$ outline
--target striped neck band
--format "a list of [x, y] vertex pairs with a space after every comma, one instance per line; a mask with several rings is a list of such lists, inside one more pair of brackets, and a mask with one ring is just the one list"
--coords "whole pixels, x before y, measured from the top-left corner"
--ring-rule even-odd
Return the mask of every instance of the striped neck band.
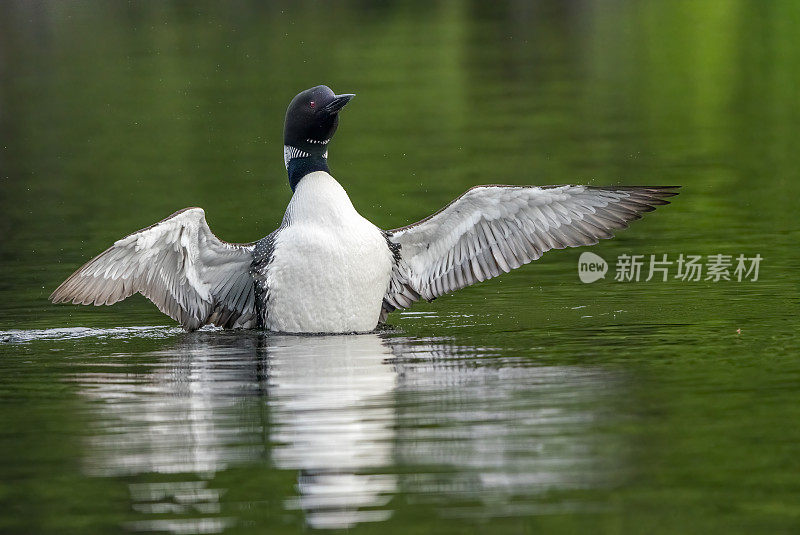
[[[288, 169], [289, 161], [295, 158], [305, 158], [310, 156], [310, 153], [288, 145], [284, 145], [284, 162], [287, 169]], [[328, 153], [326, 150], [322, 156], [327, 159]]]

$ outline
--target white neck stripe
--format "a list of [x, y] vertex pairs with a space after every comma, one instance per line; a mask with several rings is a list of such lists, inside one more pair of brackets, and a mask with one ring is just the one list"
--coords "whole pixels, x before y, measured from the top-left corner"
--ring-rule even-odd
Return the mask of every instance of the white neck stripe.
[[291, 146], [284, 145], [284, 162], [287, 169], [288, 169], [288, 164], [290, 160], [295, 158], [302, 157], [307, 157], [311, 154]]
[[[294, 147], [288, 145], [284, 145], [284, 162], [287, 169], [289, 161], [295, 158], [301, 158], [310, 156], [310, 153]], [[322, 156], [327, 160], [328, 154], [327, 149]]]

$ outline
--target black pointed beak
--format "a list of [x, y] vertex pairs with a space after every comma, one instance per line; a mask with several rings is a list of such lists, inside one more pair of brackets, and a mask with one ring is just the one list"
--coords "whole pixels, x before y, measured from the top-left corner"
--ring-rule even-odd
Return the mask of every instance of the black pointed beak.
[[356, 94], [343, 94], [339, 95], [335, 95], [334, 99], [329, 103], [322, 108], [322, 112], [323, 111], [331, 115], [339, 112]]

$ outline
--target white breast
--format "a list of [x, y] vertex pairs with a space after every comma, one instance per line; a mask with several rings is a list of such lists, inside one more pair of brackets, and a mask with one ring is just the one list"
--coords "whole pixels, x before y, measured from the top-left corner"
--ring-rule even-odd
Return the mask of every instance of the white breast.
[[313, 172], [299, 182], [287, 209], [284, 228], [278, 233], [268, 275], [269, 295], [266, 326], [271, 330], [286, 332], [369, 332], [376, 327], [391, 273], [392, 257], [382, 232], [357, 212], [343, 188], [326, 172]]

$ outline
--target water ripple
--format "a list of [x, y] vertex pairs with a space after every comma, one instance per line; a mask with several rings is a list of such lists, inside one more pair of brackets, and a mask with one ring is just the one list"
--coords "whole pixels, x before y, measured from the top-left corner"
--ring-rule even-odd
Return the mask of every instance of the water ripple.
[[132, 326], [130, 327], [100, 328], [77, 327], [21, 330], [14, 330], [0, 331], [0, 342], [11, 344], [22, 344], [39, 341], [62, 340], [75, 340], [88, 338], [105, 339], [121, 339], [140, 338], [159, 339], [168, 338], [184, 332], [181, 328], [161, 326]]

